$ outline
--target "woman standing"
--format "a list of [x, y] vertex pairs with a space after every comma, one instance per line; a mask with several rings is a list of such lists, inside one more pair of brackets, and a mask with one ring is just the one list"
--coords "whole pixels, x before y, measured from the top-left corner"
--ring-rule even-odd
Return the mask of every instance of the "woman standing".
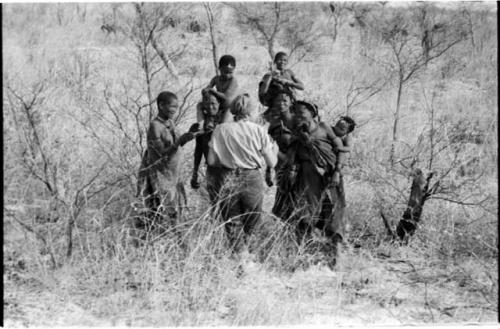
[[231, 113], [234, 117], [234, 122], [221, 123], [215, 128], [209, 146], [207, 176], [207, 185], [211, 201], [213, 205], [220, 201], [221, 215], [225, 223], [225, 227], [233, 252], [239, 252], [255, 226], [260, 220], [262, 210], [264, 187], [263, 178], [260, 169], [266, 166], [272, 167], [276, 166], [278, 149], [276, 144], [272, 142], [265, 128], [249, 120], [254, 110], [248, 94], [243, 94], [236, 97], [230, 108]]

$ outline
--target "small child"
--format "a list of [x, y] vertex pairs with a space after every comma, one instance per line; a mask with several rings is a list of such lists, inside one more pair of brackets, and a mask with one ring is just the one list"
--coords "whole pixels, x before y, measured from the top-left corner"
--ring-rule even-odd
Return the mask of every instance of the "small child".
[[347, 116], [342, 116], [332, 128], [333, 131], [340, 142], [335, 142], [335, 147], [337, 159], [337, 169], [334, 173], [333, 180], [334, 183], [339, 181], [340, 177], [340, 171], [344, 165], [344, 161], [345, 153], [351, 152], [353, 144], [353, 142], [351, 134], [356, 125], [355, 121], [351, 117]]
[[[219, 61], [219, 68], [220, 74], [211, 79], [210, 84], [202, 91], [212, 93], [219, 100], [219, 109], [222, 116], [222, 122], [227, 122], [232, 121], [232, 116], [229, 110], [230, 105], [233, 100], [238, 94], [238, 85], [237, 80], [234, 76], [233, 73], [236, 66], [236, 61], [234, 57], [230, 55], [223, 55]], [[198, 123], [202, 118], [202, 113], [198, 110]]]
[[283, 52], [278, 52], [275, 56], [270, 72], [266, 73], [259, 84], [259, 101], [265, 106], [271, 106], [274, 98], [277, 94], [285, 92], [290, 96], [293, 101], [297, 100], [294, 93], [294, 89], [300, 90], [304, 90], [304, 84], [297, 78], [292, 70], [286, 68], [288, 61], [288, 55]]
[[198, 173], [200, 164], [203, 156], [207, 160], [208, 149], [208, 145], [213, 131], [216, 125], [221, 122], [221, 114], [219, 110], [219, 103], [216, 96], [209, 92], [204, 90], [202, 93], [202, 102], [197, 103], [197, 112], [202, 112], [203, 122], [203, 134], [196, 137], [196, 144], [194, 154], [194, 164], [192, 178], [190, 184], [193, 189], [197, 189], [201, 186], [198, 181]]

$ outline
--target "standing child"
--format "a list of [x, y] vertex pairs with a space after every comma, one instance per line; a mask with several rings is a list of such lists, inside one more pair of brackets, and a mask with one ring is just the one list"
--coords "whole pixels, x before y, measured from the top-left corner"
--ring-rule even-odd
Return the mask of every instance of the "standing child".
[[190, 183], [193, 189], [197, 189], [201, 186], [198, 181], [198, 173], [200, 164], [203, 156], [207, 159], [208, 149], [208, 144], [216, 125], [221, 122], [221, 116], [219, 112], [219, 103], [215, 95], [206, 91], [202, 91], [202, 102], [198, 103], [197, 110], [203, 114], [203, 133], [196, 137], [196, 144], [194, 154], [194, 164], [192, 178]]
[[[193, 124], [187, 133], [179, 135], [172, 119], [178, 110], [179, 105], [177, 96], [171, 92], [161, 92], [157, 98], [158, 115], [150, 124], [147, 134], [147, 149], [144, 154], [139, 172], [139, 176], [137, 193], [145, 198], [145, 204], [148, 209], [148, 219], [151, 225], [158, 218], [160, 214], [166, 214], [169, 218], [173, 219], [177, 217], [177, 195], [182, 183], [179, 178], [180, 153], [178, 149], [191, 140], [199, 134], [198, 129], [198, 124]], [[137, 226], [144, 227], [145, 223], [136, 223]]]
[[[236, 61], [234, 57], [230, 55], [223, 55], [219, 61], [219, 67], [220, 75], [215, 76], [204, 90], [206, 92], [213, 94], [218, 100], [220, 104], [219, 109], [222, 118], [222, 122], [232, 121], [232, 116], [229, 110], [231, 103], [238, 93], [238, 85], [237, 80], [234, 76], [234, 70], [236, 65]], [[202, 113], [198, 110], [198, 121], [200, 121], [200, 117], [202, 117]]]

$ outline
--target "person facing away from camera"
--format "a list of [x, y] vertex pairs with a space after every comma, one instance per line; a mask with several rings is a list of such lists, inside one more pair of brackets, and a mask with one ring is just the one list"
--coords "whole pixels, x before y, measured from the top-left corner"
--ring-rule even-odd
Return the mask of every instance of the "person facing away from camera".
[[145, 204], [149, 211], [148, 218], [151, 219], [158, 218], [159, 215], [165, 215], [172, 219], [177, 218], [177, 206], [178, 192], [183, 191], [183, 185], [179, 177], [180, 154], [179, 149], [198, 135], [198, 124], [192, 125], [188, 132], [181, 135], [177, 132], [173, 119], [178, 110], [179, 105], [177, 96], [173, 92], [164, 91], [159, 94], [157, 98], [158, 115], [150, 124], [147, 133], [147, 148], [142, 159], [138, 177], [137, 196], [142, 195], [145, 199]]
[[[234, 71], [236, 66], [236, 61], [234, 57], [230, 55], [223, 55], [219, 61], [219, 70], [220, 74], [212, 78], [208, 86], [203, 91], [210, 93], [217, 97], [219, 104], [219, 109], [222, 118], [222, 122], [227, 122], [232, 120], [232, 117], [229, 111], [230, 104], [237, 95], [239, 89], [237, 80], [234, 75]], [[198, 123], [203, 119], [203, 113], [198, 110]]]
[[295, 90], [304, 90], [304, 85], [296, 76], [292, 70], [286, 68], [288, 61], [288, 55], [284, 52], [278, 52], [275, 56], [269, 72], [264, 75], [259, 85], [259, 101], [265, 106], [272, 106], [273, 100], [278, 94], [283, 93], [288, 94], [292, 101], [296, 99]]
[[194, 154], [194, 163], [192, 176], [190, 184], [192, 188], [196, 189], [200, 187], [198, 180], [199, 167], [203, 156], [207, 160], [208, 150], [208, 144], [211, 138], [213, 130], [214, 130], [216, 125], [220, 123], [222, 119], [222, 114], [219, 110], [219, 102], [217, 98], [213, 93], [203, 90], [202, 93], [202, 101], [197, 104], [197, 110], [203, 114], [203, 131], [200, 135], [196, 137], [196, 142]]
[[264, 194], [263, 180], [260, 170], [263, 166], [275, 167], [277, 160], [277, 147], [271, 140], [264, 127], [250, 121], [254, 111], [248, 94], [243, 94], [236, 97], [230, 109], [235, 121], [220, 124], [215, 128], [209, 146], [207, 176], [207, 186], [212, 204], [215, 205], [219, 203], [221, 217], [225, 223], [225, 229], [233, 252], [238, 253], [244, 247], [256, 224], [260, 221]]
[[338, 160], [335, 154], [335, 148], [342, 146], [340, 140], [335, 134], [330, 126], [318, 119], [318, 110], [316, 106], [308, 102], [298, 100], [293, 106], [294, 118], [294, 138], [288, 149], [287, 160], [290, 165], [287, 174], [292, 182], [294, 212], [290, 219], [296, 226], [297, 237], [302, 241], [309, 236], [313, 228], [317, 228], [323, 231], [328, 240], [327, 248], [329, 256], [329, 265], [333, 266], [335, 263], [338, 243], [342, 241], [344, 225], [343, 218], [345, 205], [343, 201], [342, 190], [338, 188], [339, 181], [335, 179], [335, 173], [338, 169]]

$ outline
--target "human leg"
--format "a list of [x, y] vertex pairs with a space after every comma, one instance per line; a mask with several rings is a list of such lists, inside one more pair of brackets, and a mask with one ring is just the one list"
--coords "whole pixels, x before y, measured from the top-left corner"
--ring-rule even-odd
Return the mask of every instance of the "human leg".
[[195, 141], [194, 160], [193, 171], [191, 181], [191, 187], [195, 189], [199, 188], [200, 186], [199, 182], [198, 181], [198, 174], [199, 168], [203, 154], [203, 136], [199, 135], [201, 136], [197, 136]]

